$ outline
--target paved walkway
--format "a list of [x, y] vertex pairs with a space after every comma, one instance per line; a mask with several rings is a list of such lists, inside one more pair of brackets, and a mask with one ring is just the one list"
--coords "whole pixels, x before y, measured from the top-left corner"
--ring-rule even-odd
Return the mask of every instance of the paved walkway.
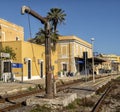
[[[1, 96], [4, 95], [10, 94], [14, 92], [20, 91], [32, 88], [33, 87], [37, 87], [35, 86], [39, 84], [43, 86], [45, 85], [45, 78], [41, 79], [35, 80], [24, 81], [23, 83], [19, 82], [11, 82], [5, 83], [1, 81], [0, 84], [0, 94]], [[64, 82], [72, 80], [80, 79], [81, 78], [85, 78], [85, 76], [83, 75], [77, 75], [79, 76], [67, 77], [58, 77], [57, 82], [62, 80]]]

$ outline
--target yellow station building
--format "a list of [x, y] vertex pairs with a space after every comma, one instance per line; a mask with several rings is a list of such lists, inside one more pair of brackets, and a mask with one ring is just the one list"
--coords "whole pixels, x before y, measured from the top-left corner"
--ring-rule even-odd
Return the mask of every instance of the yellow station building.
[[[0, 47], [1, 49], [6, 47], [7, 46], [8, 46], [13, 49], [16, 55], [16, 59], [12, 60], [13, 59], [7, 59], [7, 60], [3, 57], [1, 57], [1, 74], [4, 74], [4, 76], [9, 75], [11, 75], [8, 72], [10, 72], [12, 71], [12, 75], [18, 80], [28, 80], [37, 79], [45, 77], [45, 47], [41, 45], [39, 45], [24, 41], [24, 31], [23, 27], [17, 25], [2, 19], [0, 19]], [[58, 69], [57, 66], [57, 65], [54, 60], [57, 60], [57, 53], [55, 52], [53, 52], [51, 57], [54, 59], [51, 63], [52, 63], [52, 66], [54, 66], [53, 74], [57, 74]], [[12, 70], [9, 70], [7, 71], [6, 69], [10, 69], [10, 67], [9, 62], [13, 63], [14, 64], [12, 68]], [[14, 67], [15, 64], [20, 65], [22, 65], [22, 69], [21, 67]], [[7, 64], [9, 65], [5, 65], [5, 63]], [[9, 77], [11, 76], [7, 76]]]
[[[7, 73], [8, 74], [5, 69], [10, 68], [9, 65], [8, 67], [9, 63], [6, 67], [6, 63], [8, 62], [13, 63], [12, 67], [11, 65], [12, 70], [10, 72], [12, 71], [13, 76], [18, 80], [30, 80], [37, 79], [45, 77], [45, 46], [43, 45], [39, 45], [24, 41], [24, 31], [23, 27], [17, 25], [7, 21], [3, 19], [0, 19], [0, 47], [1, 49], [6, 47], [7, 46], [11, 47], [14, 51], [16, 55], [16, 59], [7, 59], [7, 60], [3, 57], [1, 57], [1, 74], [4, 74], [4, 77]], [[78, 37], [74, 36], [60, 36], [56, 47], [56, 51], [54, 52], [52, 52], [51, 58], [51, 62], [53, 69], [52, 73], [57, 76], [58, 74], [62, 73], [62, 75], [68, 75], [66, 74], [70, 71], [73, 75], [81, 74], [85, 72], [85, 56], [87, 59], [92, 57], [92, 45], [88, 42], [85, 41]], [[22, 65], [22, 69], [21, 67], [16, 68], [13, 65], [15, 64], [18, 64]], [[90, 67], [86, 66], [87, 71], [88, 69]], [[88, 65], [88, 64], [86, 61], [86, 65]]]

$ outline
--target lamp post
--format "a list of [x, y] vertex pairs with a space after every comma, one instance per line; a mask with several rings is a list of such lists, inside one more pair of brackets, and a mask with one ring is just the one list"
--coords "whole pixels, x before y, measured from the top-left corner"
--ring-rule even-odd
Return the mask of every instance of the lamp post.
[[94, 38], [91, 38], [92, 50], [92, 72], [93, 78], [93, 82], [95, 82], [95, 78], [94, 69]]

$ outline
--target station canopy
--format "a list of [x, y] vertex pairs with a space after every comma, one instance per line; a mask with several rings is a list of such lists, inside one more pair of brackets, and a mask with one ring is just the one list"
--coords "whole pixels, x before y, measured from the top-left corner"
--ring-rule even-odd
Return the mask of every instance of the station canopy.
[[[104, 59], [100, 57], [94, 57], [94, 63], [96, 64], [100, 64], [107, 61], [107, 60]], [[75, 57], [75, 59], [77, 63], [82, 63], [80, 64], [84, 63], [85, 60], [83, 58]], [[92, 57], [90, 58], [88, 58], [87, 61], [91, 63], [92, 63]]]
[[[94, 62], [97, 63], [101, 63], [106, 62], [106, 60], [100, 57], [94, 57]], [[88, 58], [88, 61], [91, 62], [92, 62], [92, 58]]]

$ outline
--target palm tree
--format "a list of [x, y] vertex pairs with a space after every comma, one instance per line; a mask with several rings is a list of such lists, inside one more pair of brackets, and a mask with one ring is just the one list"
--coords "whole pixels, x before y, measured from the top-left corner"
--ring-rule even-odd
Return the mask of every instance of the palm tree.
[[41, 28], [40, 28], [38, 33], [37, 31], [35, 38], [30, 38], [28, 41], [32, 43], [40, 44], [44, 44], [45, 42], [45, 31]]
[[[57, 29], [57, 25], [63, 23], [65, 19], [66, 14], [65, 14], [63, 10], [58, 8], [54, 8], [50, 9], [50, 12], [48, 12], [47, 18], [50, 23], [51, 27], [51, 32], [50, 33], [51, 39], [51, 43], [53, 43], [52, 50], [55, 50], [56, 46], [56, 44], [58, 40], [59, 35]], [[37, 32], [35, 38], [28, 40], [30, 42], [38, 44], [44, 44], [45, 42], [45, 31], [41, 28], [38, 33]]]
[[[28, 40], [29, 42], [34, 43], [41, 45], [41, 44], [44, 45], [45, 43], [45, 31], [41, 28], [38, 33], [37, 32], [35, 38], [32, 38]], [[52, 46], [51, 47], [54, 52], [55, 50], [56, 46], [55, 48], [56, 44], [57, 40], [58, 40], [59, 34], [57, 33], [51, 32], [51, 41], [52, 45], [51, 43]]]
[[58, 41], [58, 37], [59, 35], [57, 29], [57, 25], [63, 23], [65, 20], [66, 13], [65, 15], [64, 10], [57, 8], [52, 8], [51, 8], [49, 13], [48, 11], [48, 16], [47, 17], [50, 22], [53, 29], [53, 32], [51, 36], [52, 37], [51, 41], [53, 44], [53, 45], [52, 49], [55, 50], [57, 41]]
[[66, 13], [65, 15], [64, 10], [57, 8], [52, 8], [51, 8], [49, 13], [48, 11], [48, 16], [47, 17], [51, 23], [53, 27], [54, 32], [56, 32], [57, 29], [57, 25], [63, 23], [65, 20]]

